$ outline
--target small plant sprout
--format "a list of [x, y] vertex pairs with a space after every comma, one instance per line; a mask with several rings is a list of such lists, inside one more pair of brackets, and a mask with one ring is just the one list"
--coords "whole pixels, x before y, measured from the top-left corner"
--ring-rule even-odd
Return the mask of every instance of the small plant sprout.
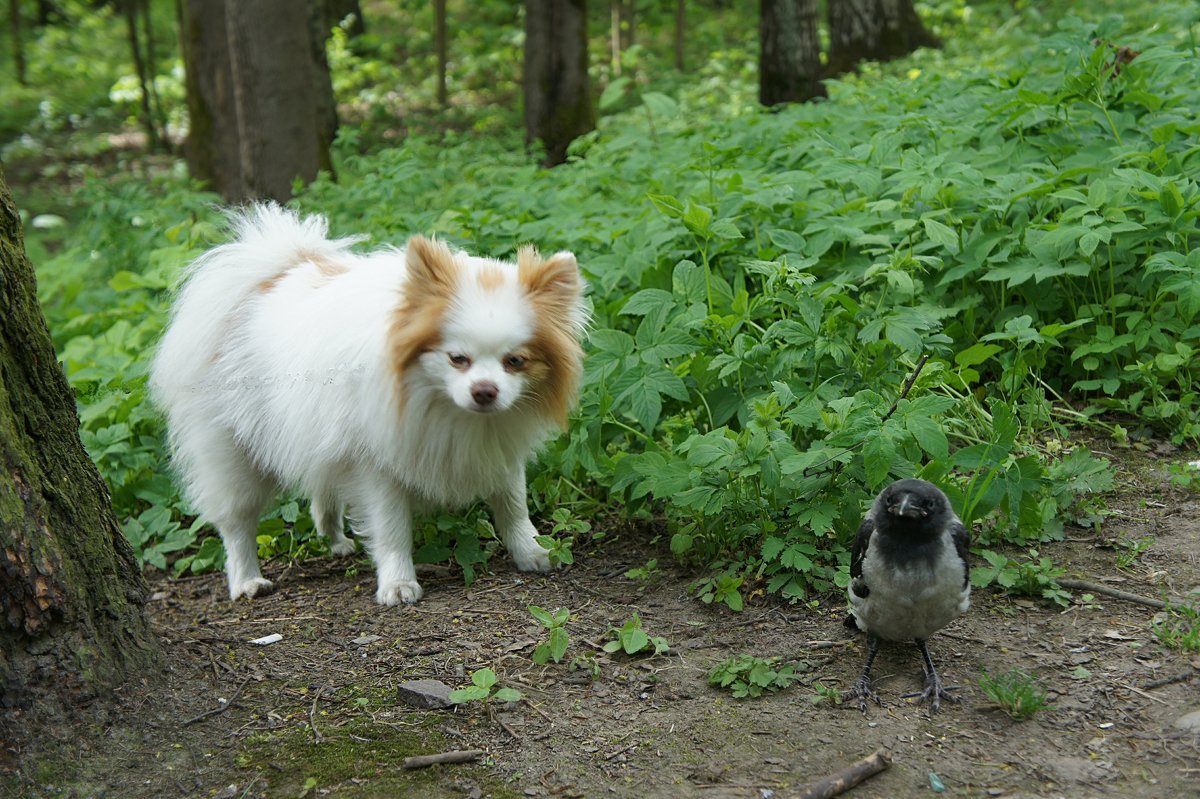
[[842, 692], [838, 689], [831, 686], [825, 686], [820, 680], [816, 680], [813, 685], [815, 693], [809, 697], [809, 702], [815, 706], [826, 702], [839, 707], [843, 701]]
[[788, 664], [776, 669], [779, 658], [761, 658], [749, 655], [739, 655], [730, 658], [715, 667], [708, 673], [707, 678], [710, 685], [728, 689], [735, 698], [758, 697], [765, 692], [774, 692], [787, 687], [799, 679], [798, 670], [807, 670], [802, 666]]
[[535, 663], [543, 665], [552, 659], [556, 663], [561, 662], [569, 645], [569, 636], [564, 626], [570, 619], [570, 611], [566, 608], [559, 608], [552, 614], [544, 609], [537, 606], [529, 605], [528, 610], [539, 623], [549, 631], [548, 637], [535, 648], [532, 658]]
[[503, 702], [512, 702], [519, 701], [522, 697], [521, 691], [511, 688], [495, 688], [498, 679], [493, 669], [485, 667], [471, 673], [471, 684], [451, 691], [449, 695], [450, 701], [456, 704], [462, 704], [492, 700]]
[[573, 518], [569, 509], [562, 507], [554, 509], [552, 515], [553, 525], [551, 535], [540, 535], [536, 537], [537, 542], [548, 551], [549, 559], [552, 566], [567, 565], [573, 564], [573, 545], [576, 534], [588, 533], [591, 529], [591, 523], [581, 519]]
[[1169, 605], [1163, 612], [1157, 615], [1154, 622], [1153, 631], [1159, 642], [1168, 648], [1192, 653], [1200, 652], [1200, 613], [1194, 608], [1184, 605]]
[[993, 677], [984, 672], [979, 679], [979, 684], [985, 695], [994, 702], [1008, 715], [1015, 720], [1022, 721], [1030, 719], [1040, 711], [1048, 707], [1045, 690], [1036, 684], [1031, 676], [1015, 668], [1004, 674]]
[[639, 591], [644, 590], [652, 580], [656, 578], [662, 571], [658, 568], [658, 559], [651, 558], [642, 566], [632, 568], [623, 573], [625, 577], [638, 583]]
[[636, 613], [620, 628], [610, 627], [609, 634], [613, 638], [602, 646], [605, 652], [612, 653], [623, 651], [628, 655], [636, 655], [652, 649], [651, 654], [659, 654], [666, 651], [670, 647], [665, 638], [656, 636], [652, 638], [644, 631], [640, 617]]

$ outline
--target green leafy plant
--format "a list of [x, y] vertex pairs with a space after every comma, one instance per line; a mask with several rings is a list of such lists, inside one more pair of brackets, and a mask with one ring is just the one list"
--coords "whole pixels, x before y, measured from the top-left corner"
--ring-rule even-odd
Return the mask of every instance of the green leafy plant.
[[800, 679], [799, 672], [808, 670], [804, 666], [796, 664], [786, 664], [779, 668], [774, 668], [779, 662], [779, 658], [763, 658], [747, 655], [740, 655], [729, 658], [709, 671], [707, 677], [709, 684], [729, 690], [735, 698], [756, 697], [760, 696], [765, 692], [774, 692], [786, 688]]
[[548, 630], [548, 636], [546, 640], [538, 644], [531, 657], [535, 663], [545, 664], [552, 659], [556, 664], [562, 661], [570, 642], [569, 635], [564, 627], [570, 619], [571, 615], [567, 608], [558, 608], [553, 614], [539, 607], [531, 605], [527, 609], [539, 623]]
[[624, 576], [628, 579], [635, 581], [638, 585], [639, 591], [644, 590], [657, 576], [661, 574], [657, 559], [651, 558], [642, 566], [632, 568], [624, 572]]
[[826, 702], [839, 707], [843, 702], [843, 697], [841, 691], [835, 687], [824, 685], [820, 680], [816, 680], [813, 684], [814, 694], [809, 697], [809, 702], [815, 706]]
[[983, 550], [980, 554], [988, 562], [987, 566], [976, 567], [971, 570], [971, 584], [978, 589], [994, 583], [1015, 593], [1047, 599], [1063, 607], [1070, 606], [1070, 594], [1058, 584], [1057, 579], [1065, 573], [1063, 569], [1055, 566], [1049, 557], [1039, 556], [1037, 549], [1029, 549], [1030, 559], [1022, 562], [989, 550]]
[[1028, 720], [1048, 706], [1045, 690], [1038, 686], [1031, 676], [1019, 670], [1014, 669], [1006, 673], [993, 677], [984, 672], [979, 679], [979, 684], [985, 695], [994, 702], [1007, 714], [1012, 718], [1019, 721]]
[[572, 549], [576, 535], [586, 533], [591, 530], [591, 524], [584, 520], [574, 518], [569, 509], [561, 507], [554, 509], [551, 515], [553, 525], [551, 535], [540, 535], [536, 537], [537, 542], [548, 550], [549, 558], [552, 566], [573, 564], [574, 560]]
[[1166, 647], [1186, 652], [1200, 652], [1200, 613], [1195, 608], [1184, 605], [1171, 605], [1155, 620], [1152, 629], [1157, 639]]
[[491, 668], [484, 667], [471, 673], [471, 684], [464, 687], [452, 690], [449, 694], [450, 701], [456, 704], [464, 704], [474, 702], [485, 702], [491, 700], [502, 702], [511, 702], [518, 701], [523, 697], [519, 690], [507, 687], [496, 688], [498, 677]]
[[638, 614], [634, 613], [631, 619], [625, 622], [620, 628], [610, 627], [608, 634], [613, 639], [603, 644], [603, 651], [610, 653], [623, 652], [628, 655], [633, 655], [645, 653], [656, 655], [669, 650], [669, 645], [664, 637], [656, 636], [649, 636], [643, 628], [642, 622]]
[[1155, 542], [1155, 537], [1151, 535], [1137, 538], [1122, 536], [1117, 539], [1116, 546], [1119, 551], [1116, 560], [1117, 568], [1125, 570], [1130, 569], [1135, 566], [1141, 557]]

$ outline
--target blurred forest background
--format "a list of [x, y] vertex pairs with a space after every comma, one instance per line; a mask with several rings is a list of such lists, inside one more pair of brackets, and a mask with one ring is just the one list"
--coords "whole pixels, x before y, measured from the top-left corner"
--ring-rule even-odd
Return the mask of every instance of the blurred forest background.
[[[920, 475], [944, 484], [967, 523], [979, 522], [985, 560], [975, 579], [1056, 599], [1052, 568], [1022, 550], [1062, 536], [1064, 524], [1100, 525], [1113, 468], [1078, 442], [1082, 434], [1131, 448], [1153, 438], [1192, 448], [1199, 437], [1200, 255], [1197, 243], [1200, 81], [1194, 2], [808, 0], [435, 0], [260, 0], [8, 0], [9, 22], [0, 46], [0, 160], [21, 212], [49, 327], [78, 398], [84, 443], [107, 481], [125, 533], [142, 563], [178, 574], [220, 567], [220, 542], [182, 501], [167, 471], [161, 421], [145, 399], [145, 371], [182, 266], [221, 237], [219, 204], [269, 196], [330, 217], [334, 232], [400, 245], [411, 232], [433, 233], [477, 253], [507, 258], [522, 241], [577, 252], [593, 287], [594, 316], [582, 402], [569, 432], [542, 456], [531, 484], [538, 515], [561, 561], [581, 537], [644, 523], [696, 572], [695, 595], [739, 610], [746, 596], [766, 591], [794, 599], [846, 583], [849, 542], [867, 499], [893, 477]], [[429, 519], [417, 558], [455, 563], [469, 582], [497, 547], [487, 517]], [[260, 527], [261, 554], [300, 557], [323, 547], [297, 498], [284, 498]], [[1184, 466], [1173, 467], [1181, 485], [1197, 480]]]

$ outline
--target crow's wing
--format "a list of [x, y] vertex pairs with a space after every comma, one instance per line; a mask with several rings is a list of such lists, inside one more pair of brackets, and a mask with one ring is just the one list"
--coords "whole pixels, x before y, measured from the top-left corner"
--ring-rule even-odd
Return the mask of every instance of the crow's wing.
[[964, 588], [968, 585], [969, 581], [970, 568], [968, 558], [968, 550], [970, 542], [970, 534], [959, 518], [954, 518], [948, 527], [957, 554], [963, 563], [964, 571]]
[[852, 546], [850, 572], [851, 578], [857, 580], [862, 579], [862, 564], [868, 549], [870, 538], [875, 529], [875, 523], [873, 517], [868, 514], [861, 523]]

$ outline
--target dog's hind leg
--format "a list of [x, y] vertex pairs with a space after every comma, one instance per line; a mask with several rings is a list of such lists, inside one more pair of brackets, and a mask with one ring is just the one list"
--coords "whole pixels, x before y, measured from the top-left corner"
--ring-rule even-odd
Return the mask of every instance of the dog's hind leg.
[[332, 554], [339, 557], [353, 554], [356, 550], [355, 541], [344, 534], [344, 506], [334, 492], [322, 492], [314, 495], [311, 506], [311, 513], [318, 532], [329, 541]]
[[255, 466], [227, 432], [219, 429], [194, 427], [180, 431], [175, 440], [178, 463], [186, 480], [189, 495], [201, 514], [216, 526], [226, 550], [226, 571], [231, 599], [264, 595], [273, 590], [273, 584], [262, 576], [258, 559], [256, 537], [258, 521], [264, 506], [277, 491], [279, 487]]

